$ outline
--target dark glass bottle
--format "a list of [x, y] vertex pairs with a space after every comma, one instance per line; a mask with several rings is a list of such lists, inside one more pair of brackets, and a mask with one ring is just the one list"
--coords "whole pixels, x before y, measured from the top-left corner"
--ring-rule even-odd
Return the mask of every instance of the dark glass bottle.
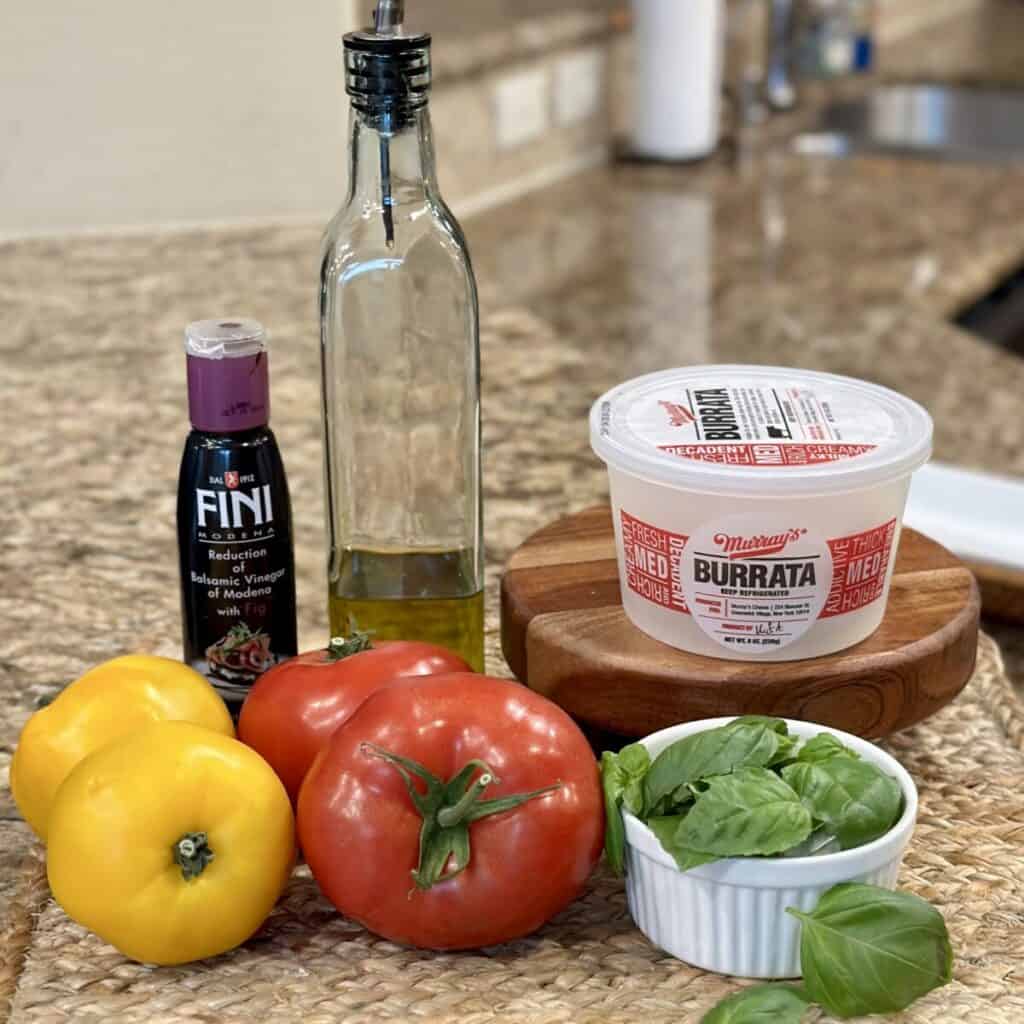
[[190, 418], [193, 428], [186, 441], [179, 478], [177, 518], [182, 592], [184, 660], [207, 677], [236, 714], [253, 682], [263, 671], [297, 653], [295, 582], [290, 500], [284, 469], [273, 432], [269, 428], [269, 395], [265, 331], [254, 321], [207, 321], [191, 324], [186, 331]]

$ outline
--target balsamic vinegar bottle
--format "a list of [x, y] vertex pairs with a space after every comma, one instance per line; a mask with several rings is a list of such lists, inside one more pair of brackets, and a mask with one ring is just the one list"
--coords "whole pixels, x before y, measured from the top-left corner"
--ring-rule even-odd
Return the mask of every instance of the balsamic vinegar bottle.
[[344, 38], [346, 88], [351, 100], [350, 178], [348, 199], [327, 227], [322, 251], [320, 308], [330, 624], [334, 635], [366, 630], [376, 639], [426, 640], [455, 650], [477, 669], [483, 668], [483, 597], [478, 314], [476, 286], [462, 230], [438, 193], [429, 116], [430, 36], [404, 33], [402, 0], [377, 0], [375, 27]]
[[236, 715], [251, 685], [263, 671], [297, 653], [295, 581], [290, 501], [284, 469], [275, 438], [269, 427], [269, 386], [265, 330], [255, 321], [209, 320], [193, 323], [185, 330], [190, 422], [193, 428], [186, 441], [179, 477], [177, 512], [185, 661], [208, 678]]

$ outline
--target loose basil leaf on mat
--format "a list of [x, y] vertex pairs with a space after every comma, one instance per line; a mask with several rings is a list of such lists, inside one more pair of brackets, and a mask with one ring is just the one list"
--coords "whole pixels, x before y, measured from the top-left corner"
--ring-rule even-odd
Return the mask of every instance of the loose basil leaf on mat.
[[946, 926], [941, 914], [927, 902], [911, 894], [858, 883], [844, 883], [828, 890], [810, 915], [791, 907], [786, 910], [801, 921], [801, 961], [804, 988], [808, 997], [840, 1017], [898, 1012], [922, 995], [951, 981], [953, 956]]
[[848, 756], [859, 760], [859, 755], [839, 741], [836, 737], [828, 733], [819, 733], [804, 744], [797, 753], [796, 757], [797, 761], [816, 762], [824, 761], [837, 756]]
[[700, 1024], [800, 1024], [810, 1004], [798, 987], [781, 984], [764, 984], [745, 989], [720, 1001], [715, 1007], [701, 1018]]
[[731, 774], [710, 779], [708, 789], [697, 800], [681, 824], [675, 840], [685, 848], [722, 857], [778, 854], [806, 840], [812, 830], [812, 817], [794, 790], [769, 769], [759, 768], [741, 768]]
[[769, 724], [759, 720], [736, 722], [687, 736], [664, 749], [654, 760], [644, 779], [645, 802], [649, 812], [655, 810], [666, 811], [666, 797], [671, 801], [684, 795], [688, 796], [687, 785], [708, 777], [726, 774], [742, 767], [767, 765], [777, 756], [782, 736]]
[[846, 756], [835, 756], [824, 761], [814, 762], [800, 761], [782, 768], [782, 777], [797, 793], [816, 821], [825, 823], [838, 840], [842, 849], [848, 849], [865, 844], [889, 831], [898, 819], [902, 808], [902, 791], [898, 782], [871, 763]]
[[685, 815], [678, 814], [667, 816], [658, 816], [648, 819], [646, 823], [654, 833], [662, 846], [675, 860], [680, 871], [686, 871], [694, 867], [720, 859], [716, 855], [703, 853], [687, 848], [677, 841], [677, 836]]
[[621, 813], [621, 805], [626, 799], [632, 813], [642, 813], [642, 779], [650, 764], [649, 754], [641, 744], [629, 744], [617, 754], [607, 751], [602, 754], [601, 771], [606, 813], [605, 848], [608, 864], [616, 874], [622, 874], [625, 854], [625, 831]]

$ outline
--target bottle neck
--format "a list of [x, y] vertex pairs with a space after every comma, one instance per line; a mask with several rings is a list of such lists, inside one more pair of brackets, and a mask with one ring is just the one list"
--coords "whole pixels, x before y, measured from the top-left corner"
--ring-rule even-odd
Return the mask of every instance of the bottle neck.
[[191, 434], [205, 442], [213, 443], [238, 445], [247, 444], [267, 438], [272, 432], [269, 424], [237, 431], [214, 431], [201, 429], [193, 426], [191, 430]]
[[194, 429], [212, 433], [233, 433], [265, 426], [270, 419], [270, 403], [267, 352], [260, 351], [252, 355], [215, 359], [186, 354], [189, 418]]
[[424, 105], [416, 109], [384, 110], [359, 110], [353, 107], [351, 115], [350, 201], [357, 200], [376, 207], [384, 206], [389, 196], [391, 205], [417, 204], [437, 194], [433, 144], [428, 107]]

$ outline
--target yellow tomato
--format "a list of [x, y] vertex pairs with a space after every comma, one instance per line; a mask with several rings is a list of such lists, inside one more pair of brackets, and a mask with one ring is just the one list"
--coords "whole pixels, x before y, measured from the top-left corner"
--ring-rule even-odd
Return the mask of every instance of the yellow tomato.
[[295, 854], [294, 820], [288, 795], [273, 770], [255, 751], [234, 739], [185, 722], [162, 722], [115, 741], [81, 761], [60, 787], [51, 812], [46, 868], [54, 897], [69, 915], [134, 960], [159, 964], [178, 964], [219, 954], [237, 946], [256, 931], [269, 914], [290, 876]]
[[50, 808], [59, 785], [82, 758], [115, 739], [158, 721], [177, 720], [189, 721], [229, 736], [234, 736], [233, 724], [225, 703], [202, 675], [180, 662], [150, 655], [126, 655], [103, 663], [73, 682], [48, 706], [34, 714], [23, 728], [10, 768], [10, 787], [20, 812], [39, 837], [46, 841]]

